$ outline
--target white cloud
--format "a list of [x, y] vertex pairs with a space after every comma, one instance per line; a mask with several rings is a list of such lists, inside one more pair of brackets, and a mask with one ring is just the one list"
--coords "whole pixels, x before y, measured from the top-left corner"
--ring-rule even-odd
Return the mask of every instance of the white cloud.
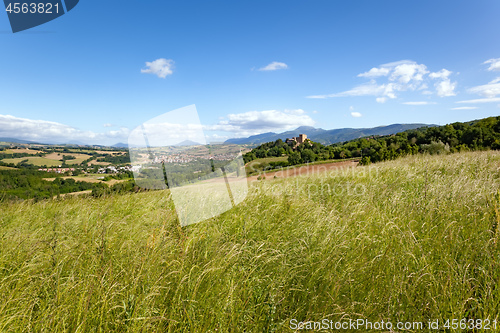
[[500, 98], [483, 98], [485, 99], [481, 99], [465, 100], [456, 102], [456, 103], [467, 104], [485, 103], [498, 102], [500, 102]]
[[399, 60], [401, 61], [397, 61], [384, 64], [379, 67], [384, 68], [394, 68], [401, 65], [410, 64], [414, 64], [415, 62], [411, 60]]
[[306, 98], [313, 99], [325, 99], [329, 97], [329, 95], [309, 95], [311, 96], [306, 96]]
[[103, 127], [107, 128], [115, 126], [113, 124], [107, 123], [102, 125], [104, 126]]
[[451, 110], [473, 110], [478, 108], [479, 107], [469, 106], [471, 107], [467, 106], [463, 106], [465, 107], [459, 107], [451, 108]]
[[377, 78], [376, 77], [386, 76], [389, 75], [390, 71], [390, 68], [373, 68], [369, 71], [364, 73], [358, 74], [358, 77]]
[[[435, 85], [437, 95], [441, 97], [450, 96], [455, 96], [455, 90], [457, 83], [449, 81], [449, 76], [453, 73], [445, 68], [437, 72], [429, 73], [426, 65], [407, 60], [399, 61], [385, 64], [372, 68], [367, 72], [358, 74], [358, 77], [369, 78], [369, 82], [356, 86], [349, 90], [337, 93], [321, 95], [311, 95], [306, 98], [324, 99], [327, 98], [365, 96], [375, 96], [378, 103], [383, 103], [390, 99], [395, 99], [399, 93], [406, 91], [422, 91], [423, 94], [433, 94], [427, 90], [429, 86], [426, 82], [430, 79], [441, 80], [433, 85]], [[386, 82], [376, 82], [382, 80]]]
[[205, 126], [205, 130], [210, 131], [219, 131], [236, 133], [240, 136], [254, 135], [271, 131], [274, 132], [279, 132], [294, 129], [300, 126], [314, 126], [315, 122], [311, 117], [305, 114], [305, 111], [299, 109], [297, 110], [290, 110], [280, 111], [276, 110], [254, 111], [236, 114], [228, 114], [225, 120], [221, 121], [215, 125]]
[[184, 122], [188, 119], [177, 118], [178, 123], [174, 123], [167, 121], [169, 117], [164, 114], [156, 118], [145, 123], [133, 130], [128, 138], [129, 147], [137, 147], [144, 144], [144, 134], [146, 134], [148, 139], [148, 145], [153, 146], [158, 146], [175, 145], [183, 141], [188, 140], [201, 144], [206, 144], [206, 139], [203, 130], [203, 126], [198, 123]]
[[443, 69], [438, 72], [434, 72], [429, 74], [429, 77], [432, 79], [447, 79], [452, 73], [451, 71], [444, 69]]
[[403, 84], [407, 84], [411, 81], [422, 81], [425, 74], [428, 73], [426, 66], [422, 64], [412, 63], [407, 63], [396, 66], [393, 71], [390, 78], [393, 81], [398, 81]]
[[427, 105], [436, 104], [435, 102], [421, 101], [415, 101], [411, 102], [405, 102], [401, 104], [408, 105], [416, 106]]
[[126, 140], [129, 130], [123, 127], [118, 130], [110, 131], [102, 133], [98, 133], [90, 131], [83, 131], [73, 127], [66, 125], [60, 123], [42, 120], [35, 120], [15, 117], [10, 115], [0, 115], [0, 137], [6, 137], [15, 138], [44, 143], [57, 143], [80, 142], [90, 144], [112, 144]]
[[259, 71], [273, 71], [283, 69], [287, 69], [288, 67], [288, 65], [284, 63], [280, 62], [272, 62], [266, 66], [259, 69]]
[[350, 90], [339, 93], [324, 95], [307, 96], [307, 98], [324, 98], [335, 97], [358, 96], [386, 96], [390, 98], [395, 98], [393, 84], [390, 83], [386, 85], [378, 85], [372, 80], [370, 83], [357, 86]]
[[442, 81], [435, 84], [436, 89], [438, 97], [443, 97], [456, 96], [456, 94], [454, 91], [456, 87], [457, 83], [455, 82], [452, 83], [449, 79], [446, 79]]
[[156, 60], [152, 62], [146, 62], [147, 69], [141, 69], [141, 73], [153, 74], [158, 76], [160, 78], [166, 78], [166, 76], [171, 75], [173, 72], [174, 61], [170, 59], [161, 58]]
[[490, 59], [484, 62], [483, 64], [490, 64], [490, 67], [487, 69], [490, 71], [500, 71], [500, 58], [495, 58], [497, 59]]
[[469, 92], [478, 94], [487, 98], [493, 98], [500, 94], [500, 83], [496, 83], [499, 82], [495, 80], [485, 85], [477, 86], [470, 89], [469, 88]]
[[362, 114], [358, 112], [351, 112], [351, 116], [355, 118], [363, 117], [362, 116]]
[[288, 110], [290, 109], [286, 109], [285, 108], [284, 113], [292, 115], [302, 115], [306, 113], [304, 110], [300, 109]]
[[434, 85], [436, 89], [436, 92], [439, 97], [443, 97], [456, 96], [455, 90], [457, 82], [452, 83], [449, 77], [453, 72], [446, 69], [442, 69], [441, 71], [435, 72], [429, 74], [429, 78], [437, 80], [440, 80], [440, 82], [436, 82]]

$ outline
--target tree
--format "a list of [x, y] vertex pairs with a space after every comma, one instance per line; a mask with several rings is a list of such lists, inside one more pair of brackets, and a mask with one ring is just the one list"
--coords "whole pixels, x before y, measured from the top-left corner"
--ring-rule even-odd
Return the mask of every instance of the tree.
[[315, 161], [317, 156], [313, 151], [309, 149], [306, 149], [302, 151], [301, 156], [302, 157], [301, 160], [302, 163], [308, 163], [313, 162]]
[[292, 165], [296, 165], [300, 163], [302, 158], [300, 152], [293, 152], [289, 155], [288, 160], [289, 164]]

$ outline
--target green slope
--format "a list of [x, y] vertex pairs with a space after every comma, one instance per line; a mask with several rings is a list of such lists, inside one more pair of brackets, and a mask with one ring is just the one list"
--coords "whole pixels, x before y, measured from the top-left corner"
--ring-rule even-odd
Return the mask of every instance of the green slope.
[[253, 183], [249, 197], [237, 207], [216, 218], [182, 229], [178, 225], [168, 191], [163, 191], [98, 198], [81, 198], [4, 204], [0, 210], [0, 317], [0, 331], [97, 332], [290, 332], [290, 321], [367, 319], [373, 321], [408, 322], [469, 318], [498, 319], [500, 299], [498, 259], [500, 255], [499, 153], [490, 151], [439, 156], [414, 156], [319, 176]]

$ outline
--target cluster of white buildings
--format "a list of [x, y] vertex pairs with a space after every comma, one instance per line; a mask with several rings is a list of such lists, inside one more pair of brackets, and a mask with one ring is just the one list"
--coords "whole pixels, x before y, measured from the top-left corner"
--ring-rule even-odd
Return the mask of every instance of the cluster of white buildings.
[[173, 155], [167, 156], [165, 155], [157, 157], [154, 158], [153, 163], [188, 163], [196, 159], [192, 156], [183, 154], [175, 154], [177, 155]]
[[72, 172], [76, 170], [73, 168], [41, 168], [37, 170], [39, 171], [48, 172], [52, 172], [60, 174], [62, 174], [68, 172]]
[[168, 156], [165, 155], [153, 158], [153, 164], [168, 163], [174, 163], [178, 164], [183, 163], [188, 163], [196, 160], [197, 159], [201, 159], [208, 160], [210, 159], [218, 161], [227, 161], [232, 160], [237, 157], [232, 154], [227, 154], [207, 155], [197, 156], [191, 155], [180, 154], [176, 155], [172, 155]]
[[111, 165], [112, 166], [100, 167], [97, 171], [98, 174], [114, 173], [118, 173], [121, 171], [134, 171], [132, 166], [129, 165], [120, 167], [113, 166]]

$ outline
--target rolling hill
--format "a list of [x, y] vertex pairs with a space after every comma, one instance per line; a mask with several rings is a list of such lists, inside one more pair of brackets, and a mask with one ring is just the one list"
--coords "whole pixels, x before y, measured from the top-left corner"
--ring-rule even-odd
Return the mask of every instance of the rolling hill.
[[312, 140], [326, 145], [355, 139], [367, 136], [376, 135], [389, 135], [408, 130], [423, 127], [432, 127], [437, 125], [422, 124], [416, 123], [414, 124], [394, 124], [386, 126], [381, 126], [373, 128], [347, 128], [327, 130], [306, 126], [301, 126], [294, 130], [281, 133], [270, 132], [244, 138], [236, 138], [227, 140], [226, 143], [239, 144], [251, 144], [256, 145], [281, 139], [284, 140], [298, 135], [299, 134], [305, 134]]

